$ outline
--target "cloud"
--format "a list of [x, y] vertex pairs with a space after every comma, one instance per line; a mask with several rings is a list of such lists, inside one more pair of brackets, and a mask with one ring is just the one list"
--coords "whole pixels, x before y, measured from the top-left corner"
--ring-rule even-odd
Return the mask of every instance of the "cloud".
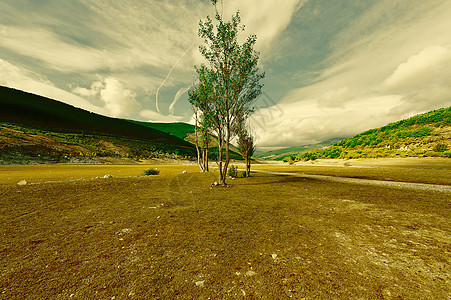
[[[146, 2], [133, 0], [111, 2], [82, 0], [78, 3], [64, 3], [60, 1], [50, 0], [40, 4], [25, 4], [18, 1], [5, 4], [5, 8], [0, 11], [0, 33], [0, 46], [11, 51], [17, 55], [25, 56], [45, 63], [48, 68], [62, 72], [96, 72], [108, 70], [116, 71], [151, 66], [155, 71], [172, 66], [183, 53], [188, 50], [197, 36], [197, 21], [206, 15], [211, 7], [200, 1], [177, 1], [158, 3], [151, 1]], [[193, 56], [186, 56], [179, 64], [178, 68], [184, 70], [193, 69]], [[74, 17], [70, 11], [80, 17]], [[27, 18], [22, 17], [26, 14]]]
[[141, 104], [136, 101], [136, 95], [132, 90], [128, 89], [117, 79], [113, 77], [108, 77], [92, 83], [90, 88], [76, 87], [72, 88], [72, 92], [96, 100], [100, 100], [104, 103], [103, 108], [108, 111], [108, 115], [115, 117], [120, 117], [129, 116], [141, 108]]
[[187, 86], [189, 87], [183, 87], [179, 89], [174, 97], [173, 101], [172, 102], [169, 107], [169, 112], [171, 116], [174, 114], [175, 110], [175, 105], [183, 94], [187, 92], [191, 87], [192, 86]]
[[155, 111], [147, 109], [146, 109], [139, 111], [139, 115], [150, 122], [178, 122], [182, 121], [186, 118], [181, 116], [167, 115], [163, 115]]
[[101, 99], [105, 102], [105, 108], [111, 112], [111, 115], [116, 117], [123, 116], [128, 116], [142, 106], [135, 100], [136, 94], [132, 91], [125, 88], [121, 82], [114, 78], [105, 78], [104, 85], [100, 92]]
[[289, 146], [320, 141], [331, 137], [353, 135], [368, 129], [381, 126], [417, 114], [449, 105], [451, 97], [451, 87], [449, 83], [451, 76], [451, 37], [447, 31], [451, 25], [449, 14], [451, 10], [451, 1], [444, 4], [436, 1], [432, 3], [402, 1], [399, 8], [409, 8], [405, 14], [399, 15], [399, 9], [386, 9], [395, 5], [383, 0], [367, 11], [336, 36], [336, 41], [332, 44], [335, 50], [324, 63], [326, 67], [311, 85], [293, 89], [279, 102], [278, 107], [283, 108], [284, 116], [267, 122], [259, 131], [262, 146]]
[[81, 95], [81, 96], [91, 98], [97, 96], [102, 88], [103, 88], [103, 85], [101, 81], [95, 81], [97, 82], [93, 82], [90, 88], [76, 87], [72, 89], [72, 91], [73, 93]]
[[0, 33], [0, 46], [8, 49], [16, 53], [34, 58], [44, 62], [51, 68], [63, 72], [67, 72], [88, 71], [102, 68], [108, 66], [108, 52], [96, 49], [85, 46], [72, 44], [65, 42], [52, 32], [47, 30], [15, 26], [2, 26]]
[[[271, 146], [286, 147], [297, 145], [302, 145], [320, 142], [331, 138], [340, 137], [347, 137], [371, 128], [382, 126], [397, 119], [397, 116], [389, 115], [387, 113], [390, 108], [400, 102], [400, 96], [380, 96], [370, 97], [356, 101], [348, 102], [346, 109], [332, 110], [318, 106], [318, 99], [310, 99], [303, 101], [277, 104], [277, 105], [257, 111], [255, 115], [250, 119], [250, 123], [258, 138], [258, 147], [267, 147]], [[281, 113], [274, 114], [276, 111]]]
[[[172, 67], [184, 52], [188, 50], [197, 36], [198, 21], [206, 15], [210, 8], [207, 4], [201, 1], [167, 1], [161, 2], [133, 0], [114, 1], [107, 4], [102, 1], [84, 1], [89, 10], [97, 15], [99, 19], [103, 20], [103, 27], [97, 29], [114, 41], [121, 50], [121, 56], [128, 66], [137, 66], [148, 65], [160, 68]], [[192, 69], [193, 61], [191, 56], [186, 56], [177, 66], [182, 70]]]
[[[257, 42], [256, 47], [266, 55], [270, 49], [271, 45], [276, 39], [287, 27], [290, 23], [294, 13], [306, 3], [306, 0], [287, 0], [275, 2], [272, 0], [256, 0], [250, 1], [233, 0], [224, 2], [224, 12], [223, 16], [226, 20], [235, 13], [236, 9], [240, 11], [242, 23], [246, 26], [246, 34], [257, 34]], [[221, 7], [219, 3], [217, 7]]]
[[451, 95], [451, 87], [449, 84], [451, 77], [451, 48], [448, 46], [429, 46], [418, 53], [410, 56], [405, 62], [401, 63], [389, 77], [382, 83], [382, 90], [403, 95], [400, 104], [390, 110], [390, 114], [405, 115], [412, 111], [419, 112], [425, 112], [429, 110], [442, 107], [448, 103], [449, 106]]
[[[159, 113], [160, 113], [159, 106], [158, 97], [159, 99], [159, 90], [161, 89], [168, 79], [173, 71], [179, 63], [180, 61], [191, 48], [190, 46], [177, 60], [173, 66], [171, 68], [167, 74], [165, 78], [159, 86], [156, 91], [156, 108], [158, 112]], [[171, 102], [170, 111], [172, 106], [172, 111], [174, 102], [173, 100], [173, 104]], [[178, 101], [178, 98], [177, 99]]]
[[442, 85], [449, 85], [449, 80], [451, 77], [451, 51], [450, 47], [438, 46], [429, 46], [420, 52], [409, 57], [406, 62], [400, 64], [392, 74], [387, 78], [383, 84], [383, 87], [388, 91], [402, 91], [416, 89], [420, 86], [435, 84]]
[[347, 102], [352, 101], [354, 97], [350, 92], [348, 87], [342, 87], [342, 88], [330, 91], [326, 93], [317, 100], [319, 107], [328, 108], [344, 108], [344, 106]]

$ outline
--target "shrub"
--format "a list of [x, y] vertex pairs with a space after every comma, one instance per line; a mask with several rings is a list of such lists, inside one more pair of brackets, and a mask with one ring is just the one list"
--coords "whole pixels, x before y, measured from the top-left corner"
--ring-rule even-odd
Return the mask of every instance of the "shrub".
[[148, 169], [144, 171], [144, 175], [159, 175], [160, 171], [156, 169]]
[[447, 150], [447, 148], [448, 148], [446, 144], [439, 143], [435, 145], [433, 149], [433, 151], [439, 152], [443, 152]]
[[246, 176], [246, 171], [242, 171], [241, 176], [241, 177], [245, 178]]
[[228, 170], [228, 176], [233, 177], [237, 177], [237, 167], [233, 165], [231, 165]]

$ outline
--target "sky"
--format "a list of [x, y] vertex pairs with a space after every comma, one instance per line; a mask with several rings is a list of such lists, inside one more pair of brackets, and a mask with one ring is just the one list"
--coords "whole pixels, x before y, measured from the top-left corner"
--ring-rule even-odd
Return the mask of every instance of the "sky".
[[[255, 102], [256, 111], [249, 123], [257, 139], [258, 149], [265, 150], [316, 143], [332, 138], [349, 136], [421, 113], [451, 105], [451, 0], [282, 0], [225, 0], [217, 6], [227, 20], [239, 9], [245, 29], [240, 35], [243, 40], [250, 34], [257, 34], [256, 48], [260, 53], [259, 67], [266, 73], [262, 95]], [[214, 15], [215, 10], [208, 0], [38, 0], [1, 0], [0, 5], [0, 84], [52, 98], [90, 111], [113, 117], [155, 122], [192, 121], [192, 113], [187, 98], [187, 91], [196, 80], [195, 66], [204, 62], [198, 48], [203, 42], [197, 35], [199, 21]]]

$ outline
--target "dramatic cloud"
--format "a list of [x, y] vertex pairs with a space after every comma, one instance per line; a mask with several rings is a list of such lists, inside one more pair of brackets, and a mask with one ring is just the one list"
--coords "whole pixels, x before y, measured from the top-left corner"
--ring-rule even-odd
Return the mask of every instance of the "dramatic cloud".
[[[348, 103], [345, 109], [333, 109], [318, 107], [316, 98], [300, 102], [284, 103], [259, 110], [251, 119], [250, 125], [256, 133], [259, 147], [289, 147], [293, 145], [302, 145], [320, 142], [331, 138], [340, 137], [347, 137], [370, 128], [378, 127], [397, 120], [396, 116], [389, 116], [387, 108], [395, 103], [399, 103], [399, 97], [395, 96], [387, 96], [383, 97], [373, 97]], [[296, 144], [292, 143], [296, 140]]]
[[384, 88], [390, 91], [409, 91], [421, 85], [435, 83], [442, 85], [451, 78], [451, 51], [449, 47], [435, 46], [430, 46], [418, 53], [409, 57], [405, 63], [400, 64], [392, 74], [384, 81]]
[[[398, 11], [389, 1], [381, 1], [352, 22], [335, 36], [336, 40], [331, 44], [335, 49], [324, 61], [325, 67], [312, 84], [293, 89], [284, 97], [277, 107], [284, 111], [283, 116], [266, 122], [264, 127], [256, 126], [256, 131], [260, 137], [261, 146], [282, 146], [299, 145], [333, 137], [354, 135], [362, 131], [433, 109], [450, 105], [451, 89], [449, 84], [451, 77], [451, 36], [445, 33], [451, 24], [449, 16], [451, 9], [451, 3], [444, 4], [438, 1], [433, 4], [416, 1], [411, 2], [403, 1], [399, 3]], [[399, 15], [399, 8], [406, 9], [405, 14]], [[265, 110], [260, 110], [258, 114], [265, 114]]]
[[[269, 102], [258, 106], [252, 122], [259, 139], [259, 146], [288, 146], [304, 144], [338, 136], [347, 136], [419, 113], [449, 105], [451, 70], [451, 1], [435, 0], [322, 1], [288, 0], [276, 2], [272, 0], [218, 0], [218, 10], [227, 20], [239, 9], [243, 23], [246, 27], [243, 38], [252, 33], [257, 35], [256, 47], [261, 53], [260, 63], [266, 74], [264, 92]], [[66, 1], [60, 0], [30, 1], [2, 0], [0, 4], [0, 84], [54, 98], [78, 107], [107, 115], [154, 121], [189, 121], [192, 115], [187, 99], [186, 90], [195, 80], [194, 66], [203, 62], [197, 46], [203, 42], [197, 35], [199, 20], [204, 20], [207, 15], [214, 16], [214, 10], [209, 1], [185, 0], [158, 1], [144, 0], [127, 0], [121, 1], [99, 0]]]
[[401, 100], [401, 104], [390, 110], [390, 113], [396, 115], [402, 115], [412, 111], [426, 111], [435, 108], [439, 108], [450, 103], [451, 95], [451, 87], [449, 83], [451, 79], [451, 50], [449, 46], [430, 46], [415, 54], [409, 57], [406, 62], [399, 65], [396, 69], [384, 82], [382, 88], [388, 92], [390, 92], [404, 95]]
[[133, 112], [142, 106], [135, 100], [136, 94], [130, 90], [125, 88], [117, 79], [113, 78], [106, 78], [104, 86], [100, 91], [101, 98], [105, 103], [105, 107], [110, 111], [113, 116], [129, 116]]
[[[272, 0], [256, 0], [252, 1], [233, 0], [229, 1], [224, 1], [224, 17], [229, 17], [239, 10], [241, 15], [242, 22], [245, 26], [247, 35], [252, 34], [257, 34], [257, 49], [263, 52], [264, 56], [269, 54], [267, 52], [271, 50], [271, 46], [274, 41], [287, 27], [290, 23], [295, 12], [302, 7], [307, 0], [290, 0], [280, 1], [276, 3]], [[217, 6], [221, 9], [220, 5]]]
[[108, 66], [108, 55], [105, 51], [90, 48], [85, 46], [70, 44], [63, 41], [54, 33], [40, 29], [15, 27], [11, 26], [2, 26], [0, 32], [1, 46], [17, 53], [43, 61], [51, 68], [64, 72], [74, 72], [95, 70], [104, 67]]
[[116, 117], [125, 117], [130, 115], [134, 112], [141, 108], [141, 104], [136, 101], [136, 94], [129, 89], [125, 88], [121, 82], [115, 78], [108, 77], [102, 80], [94, 82], [89, 89], [80, 87], [76, 87], [72, 89], [72, 92], [79, 94], [79, 95], [93, 99], [100, 99], [104, 104], [104, 109], [110, 113], [107, 114]]

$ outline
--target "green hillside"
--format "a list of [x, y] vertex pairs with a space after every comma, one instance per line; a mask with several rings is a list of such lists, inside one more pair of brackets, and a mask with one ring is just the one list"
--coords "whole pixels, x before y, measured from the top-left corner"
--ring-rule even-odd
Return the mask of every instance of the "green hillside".
[[167, 123], [144, 122], [131, 120], [127, 120], [127, 121], [143, 126], [159, 130], [160, 131], [167, 133], [169, 133], [181, 139], [185, 139], [189, 133], [194, 133], [195, 129], [194, 125], [189, 124], [181, 122]]
[[89, 132], [148, 139], [148, 140], [163, 143], [168, 143], [180, 146], [189, 147], [193, 146], [177, 137], [176, 137], [155, 129], [128, 122], [124, 120], [108, 117], [86, 111], [61, 102], [40, 96], [9, 88], [0, 86], [0, 121], [7, 122], [51, 130], [59, 132]]
[[333, 139], [327, 140], [319, 143], [306, 145], [302, 146], [285, 148], [281, 149], [258, 153], [253, 156], [256, 158], [266, 160], [285, 160], [290, 156], [311, 151], [332, 145], [342, 140], [344, 138], [335, 138]]
[[120, 119], [112, 118], [89, 112], [55, 100], [13, 89], [0, 86], [0, 156], [6, 156], [10, 157], [12, 152], [18, 155], [23, 154], [27, 156], [40, 155], [48, 150], [53, 153], [55, 157], [67, 152], [75, 156], [77, 152], [82, 156], [88, 155], [95, 156], [117, 155], [137, 158], [155, 155], [159, 153], [195, 156], [195, 149], [192, 144], [178, 137], [159, 130]]
[[320, 158], [355, 158], [399, 157], [421, 157], [426, 156], [451, 157], [451, 107], [448, 107], [417, 115], [410, 118], [386, 125], [380, 128], [368, 130], [355, 136], [343, 140], [330, 147], [301, 154], [292, 157], [292, 159], [299, 160], [308, 160]]

